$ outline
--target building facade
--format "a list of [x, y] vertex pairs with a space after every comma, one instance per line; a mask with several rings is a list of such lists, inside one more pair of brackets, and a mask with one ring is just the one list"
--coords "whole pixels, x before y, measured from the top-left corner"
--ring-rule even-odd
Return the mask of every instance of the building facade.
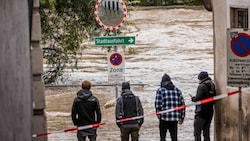
[[[224, 94], [236, 90], [241, 89], [237, 87], [229, 87], [227, 84], [227, 46], [228, 48], [227, 30], [232, 28], [239, 29], [249, 29], [250, 23], [250, 0], [212, 0], [214, 35], [214, 72], [215, 82], [217, 86], [218, 90], [218, 94]], [[214, 124], [215, 128], [215, 141], [250, 141], [250, 125], [249, 127], [250, 119], [250, 107], [249, 103], [250, 99], [250, 89], [246, 88], [241, 88], [242, 92], [241, 96], [238, 94], [224, 99], [217, 102], [215, 108], [215, 120]]]

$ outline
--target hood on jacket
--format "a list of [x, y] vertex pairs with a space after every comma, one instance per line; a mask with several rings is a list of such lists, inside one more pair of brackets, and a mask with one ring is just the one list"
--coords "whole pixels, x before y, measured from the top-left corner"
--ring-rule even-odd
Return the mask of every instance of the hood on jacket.
[[212, 79], [209, 77], [207, 77], [202, 80], [200, 80], [200, 84], [203, 83], [209, 83]]
[[173, 83], [171, 82], [173, 81], [168, 81], [164, 82], [161, 82], [161, 87], [163, 87], [169, 90], [173, 90], [175, 87]]
[[213, 91], [215, 91], [215, 87], [213, 83], [211, 78], [209, 77], [206, 78], [199, 83], [202, 84], [206, 84], [204, 85], [208, 86], [209, 89]]
[[171, 80], [170, 76], [168, 74], [164, 74], [162, 78], [161, 85], [161, 87], [163, 87], [169, 90], [173, 90], [175, 86], [174, 85]]
[[132, 91], [129, 89], [123, 89], [121, 95], [122, 96], [129, 95], [133, 95]]
[[92, 92], [88, 90], [84, 89], [83, 89], [79, 91], [78, 90], [77, 97], [78, 98], [82, 100], [85, 100], [92, 96]]

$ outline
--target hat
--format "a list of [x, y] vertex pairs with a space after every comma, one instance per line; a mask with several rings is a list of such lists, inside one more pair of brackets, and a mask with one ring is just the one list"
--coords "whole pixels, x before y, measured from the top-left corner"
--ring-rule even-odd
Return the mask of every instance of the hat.
[[162, 77], [162, 82], [171, 81], [171, 79], [169, 75], [165, 73]]
[[122, 90], [126, 89], [130, 89], [130, 85], [129, 82], [123, 82], [122, 85]]
[[208, 77], [208, 73], [204, 71], [201, 71], [198, 75], [198, 79], [201, 80], [202, 80]]

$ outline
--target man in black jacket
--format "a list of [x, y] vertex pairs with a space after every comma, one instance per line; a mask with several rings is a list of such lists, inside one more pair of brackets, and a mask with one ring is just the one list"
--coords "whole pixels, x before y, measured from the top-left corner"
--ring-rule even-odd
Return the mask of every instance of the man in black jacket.
[[[194, 130], [195, 141], [201, 141], [201, 133], [203, 130], [204, 141], [210, 141], [210, 126], [213, 116], [213, 106], [214, 102], [209, 102], [211, 103], [206, 103], [201, 105], [197, 105], [195, 111]], [[207, 72], [201, 71], [198, 76], [199, 84], [197, 90], [196, 96], [194, 96], [190, 95], [193, 102], [195, 102], [215, 96], [216, 94], [215, 86], [210, 77], [209, 77]]]
[[[89, 81], [86, 80], [82, 82], [82, 89], [79, 91], [78, 92], [76, 97], [74, 100], [72, 107], [71, 117], [74, 124], [76, 127], [82, 126], [100, 123], [101, 121], [101, 112], [98, 99], [94, 96], [93, 96], [91, 90], [90, 92], [91, 84]], [[86, 139], [86, 137], [88, 137], [90, 141], [96, 141], [97, 134], [96, 133], [97, 128], [89, 128], [91, 129], [78, 130], [77, 133], [77, 137], [79, 141], [85, 141]]]
[[[116, 105], [116, 109], [115, 113], [117, 121], [117, 125], [120, 129], [121, 135], [121, 141], [129, 141], [129, 135], [131, 135], [131, 137], [132, 141], [138, 141], [139, 137], [139, 132], [140, 128], [143, 123], [143, 110], [139, 97], [135, 96], [130, 89], [130, 84], [127, 82], [123, 82], [122, 85], [122, 91], [121, 95], [117, 100]], [[128, 118], [132, 118], [133, 117], [140, 117], [139, 119], [135, 119], [135, 120], [132, 119], [127, 121], [121, 122], [120, 120]]]

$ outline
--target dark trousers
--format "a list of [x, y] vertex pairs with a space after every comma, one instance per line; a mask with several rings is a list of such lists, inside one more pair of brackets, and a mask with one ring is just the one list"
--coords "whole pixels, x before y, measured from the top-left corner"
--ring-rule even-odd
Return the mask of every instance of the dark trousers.
[[132, 141], [138, 141], [139, 139], [139, 134], [140, 126], [138, 125], [134, 127], [125, 127], [121, 126], [120, 128], [121, 134], [121, 141], [129, 141], [129, 135], [131, 135], [131, 137]]
[[207, 119], [199, 117], [200, 116], [196, 116], [194, 122], [194, 131], [195, 141], [201, 141], [201, 132], [203, 132], [204, 140], [205, 141], [210, 141], [210, 126], [212, 119], [212, 117]]
[[89, 139], [89, 141], [96, 141], [97, 136], [96, 131], [96, 129], [87, 129], [83, 130], [79, 130], [77, 131], [77, 135], [78, 141], [86, 141], [87, 136]]
[[168, 121], [160, 120], [159, 128], [160, 130], [160, 141], [166, 141], [166, 136], [167, 130], [169, 130], [171, 139], [171, 141], [177, 141], [177, 127], [178, 121]]

